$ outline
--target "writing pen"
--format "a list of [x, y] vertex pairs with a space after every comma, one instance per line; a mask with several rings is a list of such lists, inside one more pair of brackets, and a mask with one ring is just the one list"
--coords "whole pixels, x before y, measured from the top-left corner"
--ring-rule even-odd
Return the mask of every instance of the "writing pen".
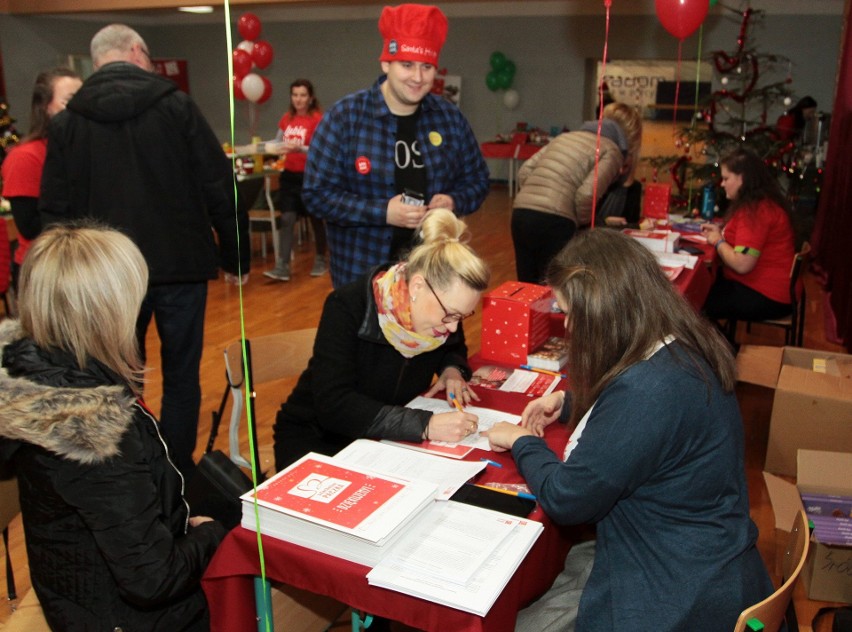
[[464, 412], [462, 405], [456, 397], [454, 393], [450, 393], [450, 398], [454, 405], [457, 409], [460, 412]]
[[562, 379], [566, 379], [567, 375], [562, 373], [539, 368], [535, 367], [525, 364], [519, 366], [522, 369], [558, 377]]
[[534, 495], [524, 492], [516, 491], [493, 487], [487, 485], [481, 484], [474, 484], [474, 486], [509, 495], [531, 500], [536, 501], [536, 497]]
[[480, 461], [484, 462], [494, 467], [500, 468], [504, 467], [499, 463], [486, 458], [480, 458]]

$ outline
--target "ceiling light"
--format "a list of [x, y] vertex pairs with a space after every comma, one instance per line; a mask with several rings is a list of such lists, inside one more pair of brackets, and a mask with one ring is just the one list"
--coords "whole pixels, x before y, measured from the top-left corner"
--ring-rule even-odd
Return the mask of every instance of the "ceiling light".
[[201, 6], [190, 6], [178, 7], [178, 10], [182, 12], [200, 14], [208, 14], [213, 12], [213, 7], [208, 5]]

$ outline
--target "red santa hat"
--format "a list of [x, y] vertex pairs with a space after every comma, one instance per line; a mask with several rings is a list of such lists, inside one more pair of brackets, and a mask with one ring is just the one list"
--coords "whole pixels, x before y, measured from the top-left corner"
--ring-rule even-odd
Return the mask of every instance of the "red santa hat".
[[446, 39], [448, 28], [447, 18], [439, 8], [429, 5], [403, 4], [395, 7], [385, 6], [381, 14], [378, 27], [384, 41], [380, 61], [400, 61], [421, 62], [437, 65], [440, 50]]

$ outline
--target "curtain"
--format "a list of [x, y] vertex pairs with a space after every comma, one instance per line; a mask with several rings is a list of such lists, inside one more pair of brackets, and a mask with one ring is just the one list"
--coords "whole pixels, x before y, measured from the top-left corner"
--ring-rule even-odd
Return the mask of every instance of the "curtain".
[[835, 99], [833, 106], [823, 184], [812, 241], [815, 267], [824, 275], [826, 291], [830, 293], [829, 303], [837, 324], [836, 333], [846, 350], [852, 352], [852, 257], [849, 252], [852, 239], [852, 31], [850, 27], [850, 0], [846, 0], [844, 25], [841, 41]]

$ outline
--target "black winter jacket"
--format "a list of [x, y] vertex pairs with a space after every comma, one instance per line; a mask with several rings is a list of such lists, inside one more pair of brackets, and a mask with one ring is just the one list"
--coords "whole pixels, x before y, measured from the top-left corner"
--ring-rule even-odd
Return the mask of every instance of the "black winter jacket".
[[207, 618], [206, 601], [200, 586], [200, 578], [225, 532], [218, 522], [208, 522], [194, 528], [188, 526], [189, 509], [182, 496], [183, 479], [170, 461], [154, 417], [130, 393], [110, 370], [94, 361], [80, 370], [70, 355], [57, 349], [42, 350], [23, 334], [15, 320], [0, 323], [0, 345], [3, 369], [0, 373], [0, 466], [17, 474], [32, 584], [52, 629], [64, 631], [135, 631], [203, 629]]
[[462, 325], [437, 349], [406, 359], [385, 338], [380, 328], [371, 280], [388, 265], [373, 269], [360, 279], [331, 293], [325, 302], [311, 359], [293, 391], [278, 413], [274, 429], [276, 466], [279, 471], [310, 451], [332, 455], [357, 438], [383, 438], [418, 442], [433, 413], [404, 407], [406, 403], [429, 388], [434, 377], [450, 366], [456, 366], [467, 380], [471, 377]]
[[[89, 216], [125, 232], [140, 249], [149, 265], [151, 284], [201, 282], [215, 277], [219, 266], [232, 273], [237, 273], [238, 254], [233, 201], [232, 171], [219, 142], [194, 102], [170, 80], [125, 62], [113, 62], [102, 67], [84, 82], [65, 110], [51, 120], [39, 204], [42, 226]], [[243, 244], [248, 243], [248, 218], [240, 215], [240, 236]], [[249, 248], [241, 255], [242, 273], [249, 271]], [[211, 226], [216, 230], [222, 259], [218, 257]]]

